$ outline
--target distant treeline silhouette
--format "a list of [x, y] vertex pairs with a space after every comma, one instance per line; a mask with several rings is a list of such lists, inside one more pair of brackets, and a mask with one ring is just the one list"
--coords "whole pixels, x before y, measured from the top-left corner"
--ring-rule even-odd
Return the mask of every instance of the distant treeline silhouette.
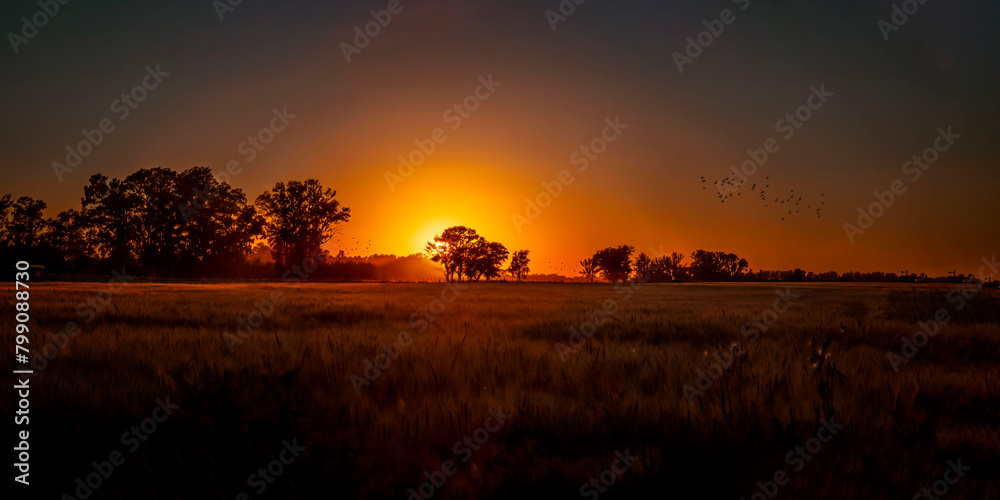
[[[280, 182], [250, 203], [242, 190], [218, 181], [208, 167], [196, 167], [180, 172], [165, 168], [142, 169], [122, 179], [110, 179], [100, 174], [93, 175], [85, 187], [80, 208], [63, 211], [51, 218], [44, 218], [46, 202], [23, 196], [14, 201], [9, 194], [0, 199], [2, 234], [0, 249], [6, 262], [23, 259], [44, 267], [51, 273], [92, 273], [127, 267], [135, 275], [164, 278], [187, 277], [258, 277], [299, 266], [310, 257], [320, 264], [309, 276], [316, 278], [375, 279], [374, 266], [330, 258], [321, 248], [337, 231], [337, 225], [350, 219], [350, 210], [335, 199], [336, 192], [323, 186], [316, 180]], [[274, 264], [264, 264], [259, 258], [252, 261], [247, 257], [260, 251], [266, 245]]]
[[870, 272], [855, 272], [839, 273], [832, 271], [817, 274], [799, 269], [782, 271], [764, 270], [752, 271], [747, 260], [735, 254], [715, 251], [697, 250], [690, 255], [690, 263], [684, 265], [685, 255], [677, 252], [657, 257], [651, 257], [641, 252], [633, 258], [634, 247], [626, 245], [598, 250], [592, 257], [579, 262], [581, 269], [578, 273], [586, 280], [592, 282], [599, 278], [612, 283], [621, 281], [646, 282], [654, 283], [696, 281], [721, 281], [848, 282], [962, 282], [974, 276], [955, 273], [947, 277], [930, 278], [925, 274]]
[[[269, 279], [293, 275], [298, 279], [333, 280], [425, 280], [472, 281], [504, 279], [536, 281], [540, 279], [619, 282], [738, 281], [865, 281], [880, 282], [961, 281], [967, 277], [956, 273], [945, 279], [907, 273], [812, 273], [798, 269], [787, 271], [752, 271], [747, 260], [732, 253], [697, 250], [688, 257], [678, 252], [654, 257], [641, 252], [633, 258], [634, 246], [608, 247], [581, 261], [580, 278], [530, 275], [529, 249], [510, 252], [503, 244], [486, 240], [470, 227], [450, 226], [426, 245], [425, 255], [356, 257], [344, 254], [330, 255], [323, 247], [351, 217], [351, 211], [336, 200], [336, 191], [322, 186], [318, 180], [279, 182], [250, 202], [243, 191], [217, 179], [209, 167], [194, 167], [181, 172], [159, 167], [141, 169], [121, 180], [95, 173], [84, 188], [80, 208], [66, 210], [46, 219], [46, 202], [27, 197], [0, 196], [0, 262], [9, 265], [24, 259], [54, 275], [98, 275], [125, 267], [131, 275], [153, 279], [198, 279], [202, 278]], [[443, 266], [443, 276], [434, 270], [436, 264]]]

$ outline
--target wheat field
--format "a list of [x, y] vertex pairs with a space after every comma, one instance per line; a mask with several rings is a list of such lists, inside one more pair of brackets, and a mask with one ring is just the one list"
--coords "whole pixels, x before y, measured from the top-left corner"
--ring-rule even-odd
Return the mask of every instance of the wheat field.
[[[948, 487], [947, 498], [1000, 498], [1000, 309], [995, 288], [970, 292], [958, 311], [954, 285], [676, 284], [607, 285], [539, 283], [399, 284], [129, 284], [113, 290], [101, 283], [36, 283], [31, 288], [32, 350], [42, 354], [45, 343], [64, 344], [51, 358], [37, 357], [31, 386], [32, 478], [56, 498], [83, 498], [73, 491], [114, 450], [125, 450], [124, 459], [89, 498], [257, 498], [295, 498], [424, 498], [421, 488], [439, 498], [759, 498], [780, 471], [788, 481], [773, 489], [780, 498], [910, 498], [937, 482], [955, 459], [970, 469]], [[896, 372], [889, 358], [941, 308], [950, 319]], [[179, 407], [131, 450], [120, 437], [150, 414], [165, 397]], [[294, 440], [306, 450], [267, 482], [250, 476], [282, 456], [283, 442]], [[831, 418], [840, 429], [805, 461], [788, 455], [820, 432]], [[637, 459], [609, 485], [586, 488], [625, 451]], [[699, 375], [737, 352], [696, 397], [685, 393], [685, 385], [697, 389]], [[511, 415], [497, 429], [487, 422], [498, 411]], [[11, 419], [15, 408], [5, 400], [0, 413]], [[438, 474], [447, 460], [455, 466], [449, 475]], [[60, 338], [69, 321], [80, 329]], [[4, 322], [13, 324], [12, 308], [4, 308]], [[572, 340], [573, 330], [593, 334]]]

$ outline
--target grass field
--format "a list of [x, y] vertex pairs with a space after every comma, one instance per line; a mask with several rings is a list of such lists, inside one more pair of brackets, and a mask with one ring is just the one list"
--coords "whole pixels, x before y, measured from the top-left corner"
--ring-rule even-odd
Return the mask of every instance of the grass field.
[[[124, 458], [89, 498], [258, 498], [297, 498], [406, 498], [434, 489], [434, 498], [621, 498], [763, 498], [758, 482], [781, 498], [910, 498], [947, 476], [947, 498], [1000, 498], [1000, 312], [996, 289], [971, 292], [959, 311], [954, 286], [790, 285], [794, 300], [781, 300], [778, 285], [645, 284], [625, 285], [475, 283], [450, 288], [445, 284], [324, 284], [126, 285], [108, 296], [109, 285], [38, 283], [31, 288], [32, 349], [43, 353], [42, 333], [64, 343], [31, 381], [32, 478], [58, 498], [82, 498], [73, 491], [116, 449]], [[941, 308], [950, 319], [896, 373], [889, 358]], [[165, 397], [180, 407], [137, 440], [121, 436], [152, 414]], [[267, 481], [251, 474], [282, 458], [283, 441], [307, 448]], [[638, 458], [607, 486], [580, 488], [610, 468], [624, 451]], [[701, 394], [686, 398], [684, 385], [698, 388], [699, 371], [717, 376]], [[734, 342], [741, 342], [729, 368], [710, 368]], [[960, 477], [944, 472], [957, 460], [970, 469]], [[491, 410], [511, 414], [502, 425], [490, 424]], [[744, 324], [757, 320], [758, 341], [751, 341]], [[70, 320], [81, 326], [78, 334], [59, 337]], [[366, 359], [385, 367], [366, 378]], [[14, 418], [9, 397], [0, 407], [3, 418]], [[831, 345], [818, 357], [809, 340]], [[240, 338], [241, 318], [257, 326]], [[832, 436], [821, 420], [832, 418], [839, 430]], [[571, 341], [571, 329], [589, 333], [593, 336]], [[5, 325], [15, 322], [9, 306], [2, 315]], [[378, 357], [386, 343], [397, 358]], [[13, 345], [13, 334], [5, 328], [3, 341]]]

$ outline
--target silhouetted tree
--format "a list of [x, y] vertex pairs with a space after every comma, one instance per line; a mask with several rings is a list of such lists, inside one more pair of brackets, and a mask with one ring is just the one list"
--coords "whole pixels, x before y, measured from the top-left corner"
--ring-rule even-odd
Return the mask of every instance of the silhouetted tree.
[[[61, 233], [80, 235], [89, 243], [87, 253], [94, 257], [106, 259], [115, 267], [138, 261], [146, 272], [154, 275], [201, 274], [224, 274], [230, 266], [244, 263], [252, 243], [260, 234], [262, 221], [241, 191], [217, 181], [208, 167], [195, 167], [180, 173], [170, 169], [158, 168], [141, 169], [122, 180], [109, 178], [99, 174], [92, 176], [84, 191], [81, 211], [74, 216], [66, 214]], [[53, 238], [60, 245], [68, 244], [66, 237]], [[67, 226], [72, 218], [73, 228]]]
[[465, 226], [453, 226], [444, 230], [441, 235], [436, 235], [433, 240], [427, 244], [425, 251], [433, 262], [441, 263], [444, 267], [446, 279], [448, 281], [462, 280], [470, 261], [471, 249], [481, 237], [474, 230]]
[[671, 280], [670, 262], [669, 256], [662, 256], [652, 259], [650, 265], [650, 271], [649, 282], [666, 282]]
[[219, 182], [208, 167], [195, 167], [180, 174], [177, 180], [179, 191], [184, 194], [178, 208], [182, 218], [184, 238], [180, 250], [182, 262], [212, 270], [224, 269], [243, 262], [251, 252], [254, 241], [264, 228], [264, 220], [253, 205], [248, 204], [246, 197], [241, 190]]
[[608, 247], [595, 253], [592, 258], [595, 265], [604, 279], [613, 283], [627, 280], [632, 271], [631, 262], [631, 256], [635, 248], [626, 244], [618, 247]]
[[4, 194], [0, 199], [0, 248], [6, 248], [10, 245], [9, 234], [10, 209], [13, 204], [11, 194]]
[[45, 202], [28, 197], [20, 197], [13, 205], [11, 211], [11, 218], [7, 230], [12, 246], [26, 249], [38, 246], [41, 242], [42, 235], [46, 228], [46, 221], [42, 213], [47, 206]]
[[650, 266], [650, 273], [649, 282], [664, 282], [682, 280], [686, 278], [685, 268], [681, 264], [684, 258], [683, 254], [674, 251], [671, 255], [665, 255], [652, 259]]
[[314, 253], [337, 232], [337, 225], [350, 219], [350, 209], [342, 206], [335, 198], [336, 190], [324, 189], [318, 180], [309, 179], [305, 181], [278, 182], [272, 190], [266, 191], [255, 200], [264, 219], [264, 234], [273, 251], [277, 268], [282, 269], [292, 264], [301, 262], [309, 255]]
[[474, 230], [465, 226], [454, 226], [446, 229], [427, 244], [425, 251], [433, 262], [442, 263], [447, 281], [467, 279], [478, 281], [485, 277], [488, 281], [501, 275], [503, 262], [507, 259], [509, 252], [501, 243], [488, 241]]
[[725, 254], [720, 251], [717, 255], [721, 267], [721, 271], [727, 278], [735, 278], [741, 276], [748, 266], [748, 262], [744, 259], [739, 258], [737, 255], [731, 253]]
[[669, 258], [669, 263], [668, 268], [670, 272], [670, 279], [675, 281], [679, 280], [683, 280], [687, 278], [687, 267], [680, 265], [684, 258], [684, 254], [677, 252], [672, 252]]
[[80, 211], [71, 209], [59, 213], [55, 218], [49, 219], [47, 223], [48, 229], [45, 238], [48, 245], [60, 254], [65, 261], [74, 262], [88, 256], [89, 250], [84, 232]]
[[740, 258], [737, 264], [737, 267], [734, 275], [738, 277], [742, 277], [745, 273], [749, 273], [750, 271], [749, 265], [748, 261], [744, 258]]
[[644, 253], [637, 254], [635, 261], [635, 273], [634, 280], [638, 282], [643, 280], [647, 281], [651, 278], [653, 261], [649, 256]]
[[726, 280], [741, 277], [749, 268], [748, 262], [731, 253], [717, 252], [711, 252], [699, 249], [691, 254], [693, 262], [690, 268], [693, 278], [697, 280]]
[[692, 277], [697, 280], [708, 280], [717, 278], [720, 271], [719, 264], [716, 253], [699, 249], [691, 254], [692, 264], [690, 265]]
[[507, 268], [507, 272], [514, 278], [520, 281], [530, 272], [529, 264], [530, 260], [528, 256], [530, 252], [527, 250], [520, 250], [513, 253], [509, 267]]
[[178, 188], [178, 173], [174, 170], [159, 167], [148, 169], [141, 169], [125, 178], [122, 186], [130, 195], [131, 209], [136, 215], [133, 238], [138, 260], [146, 270], [161, 275], [173, 275], [178, 262], [179, 250], [183, 240], [183, 218], [177, 207], [181, 201], [182, 194]]
[[108, 260], [112, 267], [122, 266], [133, 261], [135, 250], [134, 236], [138, 231], [138, 227], [141, 223], [139, 214], [135, 207], [139, 204], [135, 194], [124, 182], [118, 179], [109, 180], [105, 175], [95, 174], [90, 177], [88, 185], [84, 189], [84, 196], [82, 200], [82, 224], [87, 234], [93, 252], [99, 257]]
[[595, 277], [597, 273], [597, 269], [592, 258], [588, 258], [580, 261], [581, 268], [580, 274], [587, 278], [589, 282], [593, 282]]
[[466, 270], [466, 275], [478, 281], [484, 276], [488, 282], [494, 278], [499, 277], [502, 271], [502, 265], [507, 259], [509, 252], [503, 245], [497, 242], [489, 242], [480, 236], [470, 249], [469, 264]]

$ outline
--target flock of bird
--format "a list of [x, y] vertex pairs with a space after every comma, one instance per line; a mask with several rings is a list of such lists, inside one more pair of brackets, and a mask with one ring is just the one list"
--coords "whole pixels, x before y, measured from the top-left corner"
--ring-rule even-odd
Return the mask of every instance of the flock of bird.
[[[346, 250], [346, 239], [343, 247], [340, 242], [340, 236], [338, 235], [336, 240], [336, 244], [337, 248], [343, 249], [346, 255], [353, 255], [357, 252], [362, 242], [352, 235], [351, 240], [352, 240], [350, 244], [355, 245], [351, 248]], [[371, 239], [369, 239], [362, 255], [366, 256], [370, 254]]]
[[[781, 207], [783, 213], [788, 207], [786, 216], [798, 214], [803, 210], [812, 209], [814, 203], [807, 200], [806, 205], [802, 207], [803, 196], [796, 194], [794, 189], [790, 190], [787, 197], [778, 195], [771, 202], [765, 190], [770, 188], [769, 176], [765, 176], [765, 180], [762, 186], [758, 188], [758, 183], [751, 183], [750, 191], [759, 192], [759, 197], [765, 208], [769, 207], [769, 203], [776, 203], [787, 207]], [[730, 198], [734, 196], [741, 196], [743, 185], [748, 181], [744, 179], [737, 179], [736, 174], [731, 174], [720, 181], [714, 181], [714, 185], [721, 203], [725, 203]], [[817, 217], [822, 217], [822, 209], [826, 201], [821, 199], [815, 208], [814, 212]], [[701, 175], [702, 190], [707, 190], [707, 179]], [[822, 192], [821, 198], [826, 195]], [[786, 217], [781, 217], [782, 222]]]
[[[559, 266], [555, 267], [552, 262], [553, 261], [548, 261], [548, 265], [549, 269], [555, 269], [550, 273], [557, 274], [569, 277], [573, 277], [574, 275], [579, 273], [583, 269], [577, 264], [568, 264], [564, 262], [558, 262]], [[564, 274], [568, 272], [573, 274]]]

